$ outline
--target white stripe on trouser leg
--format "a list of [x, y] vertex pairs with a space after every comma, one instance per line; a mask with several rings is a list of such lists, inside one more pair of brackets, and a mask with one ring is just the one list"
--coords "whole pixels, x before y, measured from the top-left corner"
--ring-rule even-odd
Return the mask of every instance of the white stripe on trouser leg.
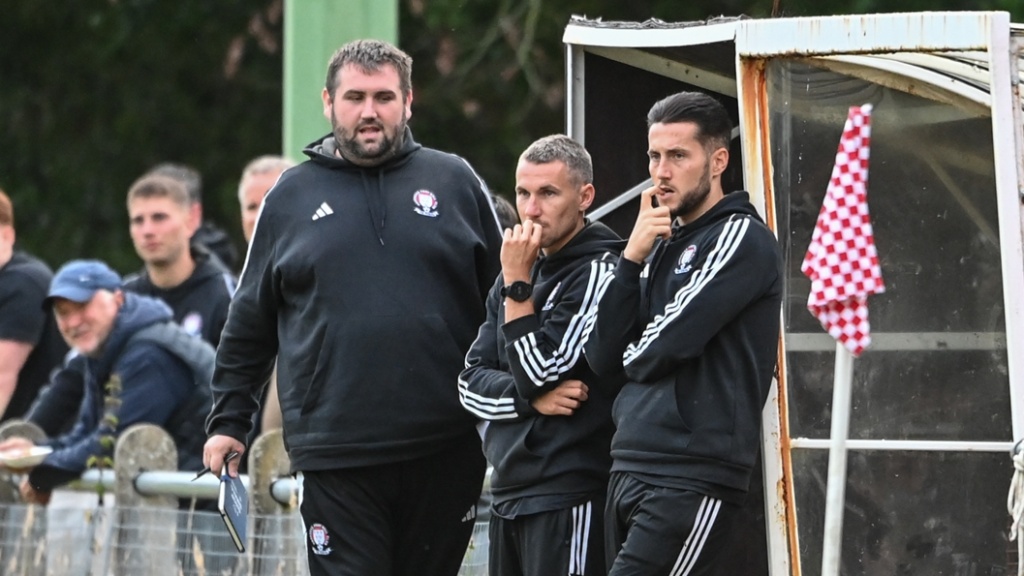
[[699, 507], [691, 532], [684, 545], [669, 576], [685, 576], [689, 574], [699, 557], [706, 540], [712, 529], [721, 505], [721, 500], [705, 496]]
[[573, 523], [570, 546], [568, 576], [585, 575], [587, 554], [592, 512], [592, 503], [588, 502], [572, 508]]
[[[298, 506], [301, 508], [304, 495], [304, 478], [303, 473], [300, 471], [296, 473]], [[309, 550], [309, 541], [307, 529], [304, 519], [300, 512], [299, 517], [302, 526], [303, 542], [305, 550], [308, 556]]]

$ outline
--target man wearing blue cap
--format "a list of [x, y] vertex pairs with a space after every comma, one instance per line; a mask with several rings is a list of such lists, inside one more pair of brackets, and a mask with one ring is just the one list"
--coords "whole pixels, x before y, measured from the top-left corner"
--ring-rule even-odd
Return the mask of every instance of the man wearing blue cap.
[[[70, 432], [45, 443], [54, 450], [37, 466], [32, 469], [21, 486], [21, 494], [27, 502], [46, 504], [54, 488], [79, 477], [92, 457], [103, 464], [112, 454], [112, 448], [103, 438], [117, 435], [128, 426], [139, 423], [151, 423], [164, 427], [177, 444], [179, 469], [192, 470], [202, 467], [203, 421], [211, 403], [209, 385], [213, 369], [214, 353], [211, 345], [189, 335], [173, 322], [170, 308], [158, 300], [121, 291], [121, 277], [104, 263], [94, 260], [75, 260], [64, 265], [54, 277], [44, 304], [53, 308], [59, 329], [67, 344], [84, 358], [85, 394], [76, 424]], [[25, 438], [11, 438], [0, 443], [0, 452], [29, 450], [34, 444]]]

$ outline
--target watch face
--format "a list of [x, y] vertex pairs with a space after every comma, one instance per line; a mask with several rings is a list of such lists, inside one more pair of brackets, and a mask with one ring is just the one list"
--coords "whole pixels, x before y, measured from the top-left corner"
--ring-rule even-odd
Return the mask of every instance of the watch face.
[[504, 297], [508, 297], [517, 302], [524, 302], [532, 295], [532, 285], [528, 283], [520, 281], [516, 281], [509, 285], [503, 287], [500, 294]]

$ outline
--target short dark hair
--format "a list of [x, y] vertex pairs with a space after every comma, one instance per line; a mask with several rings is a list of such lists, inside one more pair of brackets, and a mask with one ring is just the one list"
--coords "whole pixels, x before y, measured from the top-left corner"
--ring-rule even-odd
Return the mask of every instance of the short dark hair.
[[520, 156], [520, 161], [524, 161], [534, 164], [546, 164], [551, 162], [560, 161], [566, 165], [572, 185], [579, 187], [593, 182], [593, 169], [591, 155], [580, 143], [563, 134], [554, 134], [539, 139], [532, 143]]
[[185, 189], [192, 204], [201, 204], [202, 198], [202, 179], [200, 173], [195, 169], [187, 165], [169, 162], [165, 162], [155, 166], [147, 172], [147, 175], [160, 175], [168, 177], [177, 181], [184, 185]]
[[689, 122], [696, 124], [698, 129], [697, 139], [708, 152], [718, 148], [728, 148], [731, 140], [732, 122], [726, 109], [719, 101], [705, 93], [684, 91], [671, 95], [660, 100], [651, 107], [647, 117], [648, 128], [657, 123], [663, 124]]
[[168, 198], [184, 209], [188, 209], [191, 203], [191, 199], [184, 184], [180, 181], [170, 176], [151, 172], [142, 176], [132, 184], [127, 195], [127, 203], [130, 207], [131, 202], [138, 198]]
[[332, 56], [328, 68], [325, 86], [329, 95], [333, 99], [338, 84], [338, 71], [347, 64], [352, 64], [368, 74], [379, 71], [383, 66], [390, 65], [394, 67], [399, 77], [403, 101], [407, 101], [411, 90], [411, 81], [412, 59], [409, 55], [390, 43], [384, 41], [372, 39], [362, 39], [347, 43], [339, 48]]
[[10, 199], [2, 189], [0, 189], [0, 225], [14, 226], [14, 216], [13, 205]]
[[492, 198], [496, 214], [499, 224], [503, 230], [507, 228], [513, 228], [516, 224], [520, 222], [516, 209], [511, 202], [502, 196], [492, 193]]

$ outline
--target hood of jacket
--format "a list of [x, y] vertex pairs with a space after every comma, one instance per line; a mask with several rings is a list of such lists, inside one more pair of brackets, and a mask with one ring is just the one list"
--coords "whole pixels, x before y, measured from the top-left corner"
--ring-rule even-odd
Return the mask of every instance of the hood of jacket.
[[90, 359], [90, 364], [96, 368], [94, 374], [100, 375], [107, 374], [120, 356], [122, 349], [133, 334], [153, 324], [172, 320], [172, 311], [165, 303], [157, 299], [128, 292], [123, 292], [124, 302], [116, 317], [114, 325], [103, 347], [101, 356], [96, 359]]
[[618, 254], [624, 247], [625, 241], [612, 230], [601, 222], [591, 222], [588, 218], [583, 227], [568, 243], [555, 253], [549, 256], [544, 256], [539, 259], [537, 268], [541, 276], [547, 276], [569, 263], [575, 263], [578, 259], [586, 257], [594, 257], [607, 252]]
[[380, 164], [373, 166], [362, 166], [352, 163], [336, 154], [338, 144], [333, 134], [328, 134], [309, 144], [303, 151], [312, 161], [330, 168], [357, 171], [387, 171], [406, 163], [412, 153], [421, 148], [420, 144], [415, 141], [410, 128], [406, 126], [404, 130], [401, 148], [392, 156]]
[[406, 126], [403, 133], [402, 145], [395, 154], [378, 165], [372, 166], [362, 166], [354, 164], [336, 154], [338, 144], [333, 134], [329, 134], [312, 143], [304, 149], [304, 153], [314, 162], [330, 169], [342, 170], [359, 173], [361, 177], [363, 193], [366, 199], [367, 210], [380, 244], [384, 245], [384, 231], [387, 219], [386, 203], [384, 199], [385, 187], [385, 173], [400, 167], [408, 162], [421, 145], [415, 141], [410, 128]]
[[212, 277], [216, 277], [220, 278], [225, 273], [231, 274], [221, 267], [221, 263], [215, 261], [213, 255], [202, 245], [197, 244], [192, 246], [191, 253], [192, 257], [195, 263], [195, 268], [192, 274], [181, 284], [171, 290], [176, 290], [180, 289], [184, 292], [190, 291], [208, 280]]
[[155, 292], [173, 294], [190, 292], [197, 286], [205, 282], [211, 277], [231, 273], [220, 260], [202, 244], [194, 241], [190, 243], [190, 253], [195, 265], [192, 274], [178, 285], [170, 288], [161, 288], [152, 283], [148, 270], [144, 267], [138, 272], [125, 277], [123, 284], [130, 290], [135, 293], [151, 294]]
[[694, 221], [681, 226], [674, 226], [672, 234], [673, 238], [684, 235], [690, 231], [703, 228], [714, 222], [725, 219], [735, 214], [749, 215], [764, 224], [763, 220], [749, 201], [749, 193], [745, 191], [735, 191], [725, 195], [722, 199], [704, 214]]

